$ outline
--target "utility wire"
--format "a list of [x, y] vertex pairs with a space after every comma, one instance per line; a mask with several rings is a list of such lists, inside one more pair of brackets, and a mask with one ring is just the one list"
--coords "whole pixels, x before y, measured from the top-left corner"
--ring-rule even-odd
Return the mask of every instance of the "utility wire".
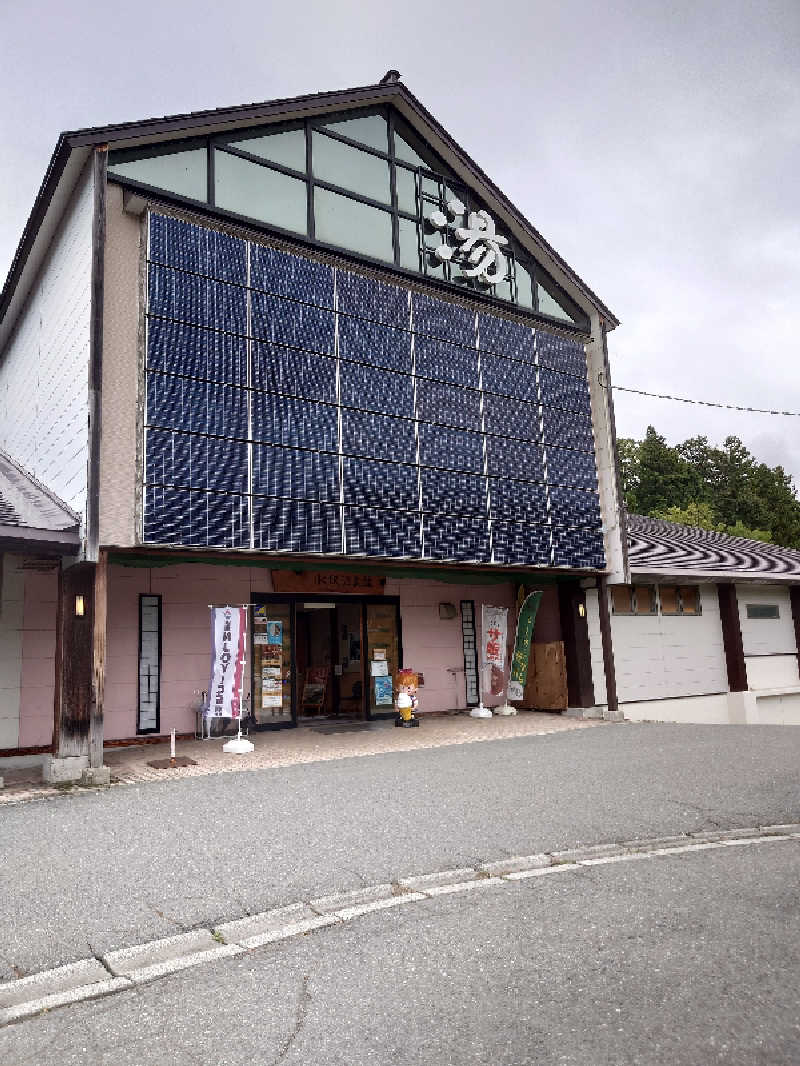
[[[800, 412], [763, 409], [746, 406], [679, 397], [666, 394], [658, 394], [642, 390], [613, 385], [610, 391], [624, 392], [654, 398], [687, 404], [752, 413], [792, 417], [800, 417]], [[601, 387], [605, 389], [610, 388], [602, 379], [602, 374], [598, 374], [598, 381]]]

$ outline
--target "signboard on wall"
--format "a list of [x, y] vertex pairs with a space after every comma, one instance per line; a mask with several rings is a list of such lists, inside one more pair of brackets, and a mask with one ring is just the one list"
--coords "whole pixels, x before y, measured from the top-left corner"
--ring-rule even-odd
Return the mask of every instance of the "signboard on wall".
[[312, 571], [271, 570], [274, 593], [287, 593], [312, 594], [316, 593], [329, 594], [383, 595], [386, 578], [382, 576], [339, 572]]

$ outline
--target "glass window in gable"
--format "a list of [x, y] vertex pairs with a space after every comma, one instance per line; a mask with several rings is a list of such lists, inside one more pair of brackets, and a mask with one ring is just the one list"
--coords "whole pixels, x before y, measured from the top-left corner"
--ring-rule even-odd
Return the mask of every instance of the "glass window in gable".
[[521, 306], [533, 309], [533, 280], [529, 271], [517, 261], [516, 267], [517, 302]]
[[240, 137], [229, 142], [232, 146], [269, 161], [275, 162], [294, 170], [305, 173], [306, 169], [306, 145], [304, 128], [256, 136]]
[[315, 236], [320, 241], [372, 257], [390, 262], [394, 261], [392, 234], [392, 217], [390, 213], [317, 186], [314, 191]]
[[541, 284], [537, 283], [536, 290], [537, 288], [538, 309], [542, 314], [571, 322], [575, 322], [572, 317]]
[[215, 154], [214, 174], [215, 178], [215, 200], [218, 207], [304, 235], [307, 231], [307, 195], [306, 182], [218, 150]]
[[370, 155], [327, 136], [315, 130], [312, 135], [312, 167], [314, 178], [358, 193], [373, 200], [390, 205], [391, 201], [389, 169], [388, 162], [377, 157]]
[[400, 259], [399, 264], [402, 268], [418, 271], [420, 270], [418, 227], [416, 222], [400, 217], [398, 221], [398, 230]]
[[207, 197], [207, 157], [205, 147], [190, 150], [137, 159], [127, 162], [111, 162], [108, 167], [109, 171], [124, 177], [192, 199], [205, 201]]
[[388, 153], [388, 126], [385, 118], [380, 115], [367, 116], [338, 120], [325, 123], [325, 126], [335, 132], [385, 153]]
[[428, 166], [427, 161], [422, 158], [400, 134], [395, 130], [394, 134], [395, 146], [395, 157], [415, 166]]
[[395, 169], [398, 206], [399, 210], [417, 215], [418, 211], [416, 187], [416, 178], [414, 172], [398, 165]]

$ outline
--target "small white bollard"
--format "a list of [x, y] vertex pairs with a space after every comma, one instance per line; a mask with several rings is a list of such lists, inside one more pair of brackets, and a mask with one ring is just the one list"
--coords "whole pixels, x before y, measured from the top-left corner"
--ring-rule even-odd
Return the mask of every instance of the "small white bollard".
[[470, 711], [470, 716], [476, 718], [491, 718], [493, 715], [492, 710], [484, 706], [482, 702]]

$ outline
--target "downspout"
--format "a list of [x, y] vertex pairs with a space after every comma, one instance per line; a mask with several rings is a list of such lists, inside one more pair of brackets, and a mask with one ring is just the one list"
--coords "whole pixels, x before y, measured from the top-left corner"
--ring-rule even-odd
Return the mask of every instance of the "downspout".
[[98, 559], [99, 533], [100, 454], [102, 427], [102, 359], [103, 337], [104, 271], [106, 227], [106, 194], [107, 146], [94, 148], [92, 164], [93, 196], [91, 286], [88, 398], [89, 410], [89, 452], [87, 505], [86, 558], [95, 563]]

